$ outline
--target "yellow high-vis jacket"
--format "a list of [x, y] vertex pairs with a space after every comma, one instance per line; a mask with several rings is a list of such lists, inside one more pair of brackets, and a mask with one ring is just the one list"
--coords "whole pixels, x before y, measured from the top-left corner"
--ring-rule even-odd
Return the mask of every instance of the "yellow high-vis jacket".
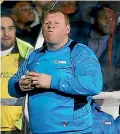
[[21, 40], [17, 38], [16, 39], [16, 44], [13, 49], [12, 52], [7, 55], [3, 56], [2, 55], [0, 59], [1, 65], [0, 79], [1, 83], [1, 127], [0, 131], [9, 131], [17, 129], [15, 128], [21, 129], [22, 125], [21, 119], [22, 117], [22, 110], [24, 103], [24, 98], [19, 98], [19, 99], [11, 97], [8, 93], [8, 81], [11, 76], [13, 76], [14, 73], [16, 73], [19, 67], [20, 58], [22, 59], [26, 59], [30, 52], [33, 51], [33, 47], [28, 43]]

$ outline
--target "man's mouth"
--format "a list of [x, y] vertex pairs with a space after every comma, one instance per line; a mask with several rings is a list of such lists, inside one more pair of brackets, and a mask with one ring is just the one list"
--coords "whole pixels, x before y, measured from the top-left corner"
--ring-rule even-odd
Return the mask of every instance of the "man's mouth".
[[107, 26], [103, 26], [106, 28], [110, 28], [110, 25], [105, 25]]
[[31, 13], [29, 16], [29, 18], [31, 18], [35, 17], [34, 13]]
[[50, 33], [54, 31], [50, 30], [47, 32], [51, 32]]
[[10, 40], [10, 38], [5, 38], [2, 40]]
[[2, 38], [2, 40], [7, 41], [11, 40], [11, 38], [7, 38], [9, 37], [5, 38]]

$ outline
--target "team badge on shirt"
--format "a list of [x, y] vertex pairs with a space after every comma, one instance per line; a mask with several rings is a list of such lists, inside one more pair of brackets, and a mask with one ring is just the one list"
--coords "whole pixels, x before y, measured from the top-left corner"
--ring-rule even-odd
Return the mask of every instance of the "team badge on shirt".
[[67, 62], [63, 60], [54, 60], [54, 63], [57, 64], [66, 64]]

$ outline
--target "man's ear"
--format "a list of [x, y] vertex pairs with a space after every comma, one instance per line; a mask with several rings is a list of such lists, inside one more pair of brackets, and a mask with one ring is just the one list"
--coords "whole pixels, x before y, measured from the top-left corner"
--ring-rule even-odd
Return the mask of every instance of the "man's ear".
[[12, 19], [13, 17], [14, 21], [17, 21], [18, 19], [16, 15], [14, 14], [12, 14]]
[[90, 18], [90, 22], [91, 24], [95, 24], [95, 18], [91, 17]]
[[71, 30], [70, 25], [69, 23], [66, 27], [66, 33], [69, 34], [70, 32], [70, 28]]

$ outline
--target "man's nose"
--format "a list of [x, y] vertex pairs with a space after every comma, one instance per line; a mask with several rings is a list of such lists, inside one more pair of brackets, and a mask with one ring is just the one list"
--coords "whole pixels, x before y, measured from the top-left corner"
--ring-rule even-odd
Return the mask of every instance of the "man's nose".
[[31, 8], [30, 7], [28, 11], [34, 13], [33, 9]]
[[105, 19], [107, 23], [111, 23], [113, 20], [114, 19], [110, 17], [106, 17]]
[[3, 33], [4, 33], [5, 37], [7, 35], [9, 35], [9, 30], [5, 29]]
[[54, 23], [51, 22], [48, 24], [48, 28], [54, 28], [55, 27]]

